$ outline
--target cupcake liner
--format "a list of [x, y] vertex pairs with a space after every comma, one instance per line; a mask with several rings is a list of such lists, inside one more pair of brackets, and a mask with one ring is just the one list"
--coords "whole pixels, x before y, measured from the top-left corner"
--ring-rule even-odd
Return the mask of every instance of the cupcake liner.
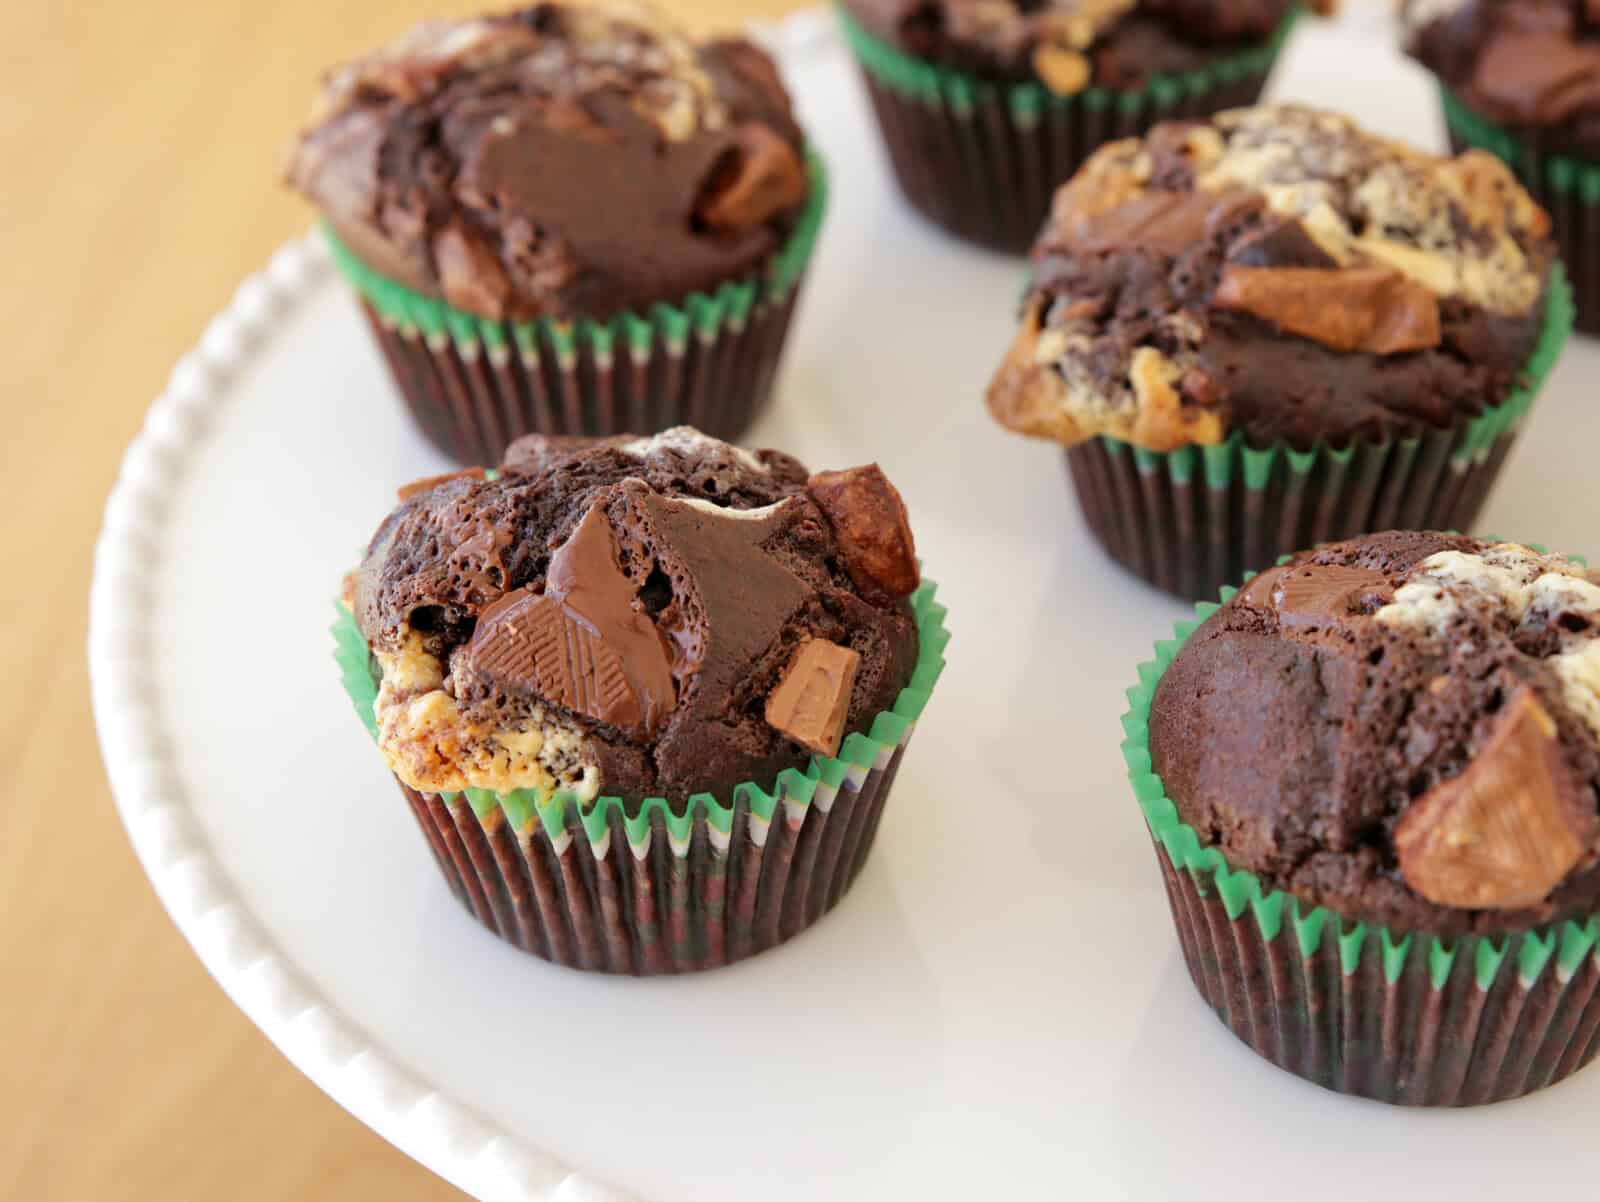
[[[1503, 937], [1464, 936], [1453, 941], [1349, 920], [1324, 907], [1307, 907], [1284, 891], [1266, 888], [1255, 874], [1230, 867], [1219, 849], [1203, 846], [1197, 831], [1182, 821], [1152, 763], [1149, 745], [1149, 712], [1159, 679], [1189, 636], [1219, 606], [1201, 603], [1196, 618], [1179, 624], [1174, 639], [1156, 644], [1156, 659], [1139, 666], [1140, 683], [1129, 690], [1123, 749], [1132, 786], [1153, 838], [1186, 965], [1197, 989], [1228, 1028], [1266, 1060], [1328, 1089], [1407, 1106], [1466, 1106], [1510, 1099], [1553, 1084], [1590, 1062], [1600, 1050], [1600, 921], [1562, 922]], [[1220, 590], [1224, 602], [1237, 590]]]
[[873, 36], [840, 4], [835, 6], [844, 34], [860, 66], [897, 179], [906, 198], [928, 219], [962, 238], [1013, 254], [1028, 251], [1048, 213], [1054, 193], [1098, 146], [1115, 139], [1142, 135], [1159, 121], [1197, 118], [1255, 102], [1300, 10], [1293, 9], [1263, 45], [1225, 55], [1198, 71], [1154, 77], [1141, 89], [1126, 92], [1092, 87], [1072, 97], [1058, 97], [1039, 83], [996, 84], [916, 58]]
[[1118, 562], [1149, 583], [1192, 601], [1215, 596], [1224, 586], [1301, 548], [1391, 528], [1471, 529], [1527, 415], [1572, 326], [1572, 297], [1559, 263], [1552, 269], [1540, 337], [1519, 384], [1506, 401], [1449, 430], [1431, 430], [1417, 437], [1299, 451], [1284, 443], [1253, 449], [1237, 433], [1219, 445], [1157, 454], [1104, 435], [1065, 450], [1066, 467], [1086, 522], [1098, 541]]
[[1441, 83], [1440, 96], [1453, 153], [1476, 148], [1493, 154], [1511, 167], [1522, 184], [1551, 217], [1553, 233], [1569, 275], [1576, 303], [1576, 327], [1585, 334], [1600, 335], [1600, 164], [1542, 150], [1535, 130], [1514, 134], [1474, 112]]
[[789, 240], [761, 275], [688, 296], [681, 304], [656, 304], [646, 313], [625, 313], [608, 320], [504, 322], [479, 317], [400, 285], [368, 268], [324, 225], [334, 262], [359, 294], [366, 317], [401, 395], [422, 433], [443, 452], [462, 464], [497, 464], [511, 441], [530, 433], [573, 435], [651, 434], [678, 425], [691, 425], [712, 436], [734, 441], [767, 406], [800, 288], [826, 207], [828, 180], [821, 158], [809, 154], [810, 200]]
[[[649, 798], [631, 812], [623, 800], [608, 796], [585, 806], [567, 793], [544, 796], [535, 791], [428, 794], [399, 784], [450, 889], [483, 926], [523, 950], [561, 965], [592, 971], [645, 976], [697, 971], [729, 964], [775, 946], [810, 926], [840, 900], [868, 858], [883, 810], [912, 732], [943, 668], [948, 635], [933, 583], [925, 581], [912, 599], [920, 640], [918, 665], [892, 709], [878, 714], [866, 734], [850, 734], [835, 758], [813, 758], [806, 771], [786, 770], [769, 791], [750, 781], [734, 787], [730, 804], [699, 793], [680, 806]], [[373, 711], [377, 690], [368, 665], [368, 648], [349, 611], [342, 607], [334, 632], [344, 685], [370, 734], [377, 734]]]

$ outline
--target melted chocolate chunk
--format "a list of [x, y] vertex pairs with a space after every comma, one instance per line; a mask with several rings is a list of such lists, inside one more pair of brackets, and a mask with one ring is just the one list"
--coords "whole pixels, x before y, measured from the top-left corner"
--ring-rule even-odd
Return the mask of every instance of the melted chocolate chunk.
[[637, 599], [638, 590], [618, 566], [616, 541], [600, 503], [587, 511], [577, 528], [551, 559], [543, 595], [524, 588], [507, 594], [482, 614], [467, 649], [467, 668], [510, 694], [536, 700], [542, 698], [639, 737], [656, 735], [676, 704], [676, 692], [665, 640]]

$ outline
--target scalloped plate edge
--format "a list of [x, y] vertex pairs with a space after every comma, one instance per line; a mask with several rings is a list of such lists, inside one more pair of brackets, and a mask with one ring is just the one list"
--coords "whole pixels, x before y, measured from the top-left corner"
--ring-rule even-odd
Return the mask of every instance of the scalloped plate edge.
[[[328, 279], [329, 262], [323, 242], [312, 233], [283, 245], [264, 269], [243, 281], [228, 305], [211, 320], [195, 348], [180, 358], [126, 453], [106, 506], [95, 550], [89, 609], [88, 656], [94, 719], [112, 793], [137, 856], [169, 915], [223, 991], [303, 1074], [365, 1125], [450, 1183], [485, 1202], [628, 1202], [634, 1196], [603, 1184], [522, 1141], [420, 1080], [375, 1039], [322, 998], [244, 906], [193, 818], [164, 730], [150, 659], [154, 572], [166, 533], [173, 491], [208, 433], [210, 416], [227, 401], [231, 385], [281, 319]], [[828, 10], [817, 7], [748, 31], [782, 60], [835, 44]]]

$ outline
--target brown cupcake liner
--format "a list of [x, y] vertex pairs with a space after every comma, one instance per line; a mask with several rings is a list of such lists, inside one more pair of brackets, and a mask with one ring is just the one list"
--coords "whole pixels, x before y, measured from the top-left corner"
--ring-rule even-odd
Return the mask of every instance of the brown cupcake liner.
[[799, 290], [792, 287], [783, 298], [757, 304], [744, 319], [726, 322], [712, 332], [697, 330], [680, 339], [654, 338], [642, 347], [578, 337], [561, 347], [549, 335], [525, 345], [459, 341], [443, 333], [427, 334], [383, 316], [367, 301], [362, 307], [408, 409], [426, 438], [452, 459], [467, 464], [498, 464], [510, 442], [527, 434], [579, 435], [648, 434], [679, 425], [690, 425], [713, 437], [735, 441], [767, 407]]
[[899, 186], [912, 205], [932, 222], [964, 239], [1015, 255], [1028, 251], [1049, 212], [1054, 193], [1098, 147], [1112, 140], [1143, 135], [1160, 121], [1203, 118], [1222, 110], [1254, 104], [1259, 98], [1277, 54], [1297, 15], [1294, 11], [1265, 45], [1225, 55], [1210, 67], [1178, 76], [1160, 77], [1139, 91], [1119, 92], [1094, 87], [1073, 97], [1053, 97], [1039, 84], [997, 85], [914, 58], [871, 35], [840, 5], [839, 19], [860, 67]]
[[643, 836], [630, 831], [620, 809], [610, 811], [599, 839], [573, 806], [555, 832], [535, 816], [516, 830], [503, 808], [476, 809], [465, 795], [428, 794], [400, 785], [452, 893], [485, 928], [523, 950], [560, 965], [584, 970], [643, 976], [699, 971], [730, 964], [776, 946], [808, 928], [836, 905], [860, 872], [872, 848], [883, 809], [903, 755], [904, 744], [884, 752], [868, 771], [848, 776], [836, 790], [821, 786], [807, 803], [783, 797], [769, 820], [762, 820], [743, 800], [735, 804], [730, 830], [721, 834], [702, 811], [684, 836], [672, 833], [658, 813]]
[[1285, 456], [1278, 458], [1264, 487], [1255, 485], [1240, 471], [1218, 484], [1199, 471], [1183, 477], [1168, 470], [1164, 457], [1138, 455], [1126, 446], [1097, 438], [1066, 450], [1066, 467], [1084, 517], [1095, 538], [1116, 561], [1149, 584], [1189, 600], [1212, 598], [1247, 572], [1262, 570], [1293, 551], [1370, 532], [1396, 528], [1465, 530], [1473, 527], [1517, 436], [1513, 427], [1482, 452], [1462, 459], [1453, 454], [1458, 436], [1440, 432], [1418, 440], [1359, 446], [1349, 456], [1320, 455], [1308, 470], [1301, 470]]
[[1176, 867], [1158, 843], [1157, 849], [1187, 968], [1198, 991], [1229, 1029], [1261, 1056], [1284, 1069], [1331, 1090], [1400, 1105], [1458, 1107], [1509, 1100], [1551, 1085], [1587, 1065], [1600, 1051], [1600, 961], [1589, 953], [1572, 970], [1550, 962], [1532, 978], [1519, 968], [1525, 943], [1538, 934], [1517, 935], [1495, 950], [1505, 961], [1485, 984], [1474, 937], [1461, 941], [1441, 983], [1427, 955], [1409, 954], [1396, 975], [1386, 971], [1383, 938], [1376, 929], [1342, 937], [1326, 930], [1308, 955], [1287, 931], [1269, 940], [1250, 909], [1231, 919], [1222, 896], [1190, 872]]

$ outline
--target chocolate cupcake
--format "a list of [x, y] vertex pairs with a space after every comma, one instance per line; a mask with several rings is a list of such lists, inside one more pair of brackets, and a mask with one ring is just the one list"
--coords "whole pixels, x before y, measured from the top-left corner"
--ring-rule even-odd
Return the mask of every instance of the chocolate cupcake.
[[1203, 116], [1256, 101], [1299, 9], [1293, 0], [860, 0], [839, 0], [840, 20], [862, 70], [900, 187], [912, 204], [934, 223], [966, 239], [1010, 253], [1024, 253], [1049, 210], [1051, 195], [1099, 145], [1113, 139], [1142, 134], [1159, 120]]
[[471, 470], [407, 486], [348, 581], [336, 634], [346, 687], [396, 778], [451, 888], [487, 928], [532, 954], [576, 968], [645, 975], [714, 968], [766, 949], [806, 928], [835, 904], [864, 864], [908, 739], [943, 665], [943, 611], [920, 576], [903, 503], [876, 466], [814, 474], [778, 451], [747, 452], [683, 428], [645, 439], [530, 436], [513, 444], [498, 472]]
[[288, 179], [320, 208], [336, 263], [356, 288], [393, 377], [424, 434], [444, 452], [463, 463], [494, 464], [514, 439], [529, 433], [607, 435], [635, 429], [650, 433], [689, 421], [719, 437], [739, 434], [766, 403], [825, 201], [823, 168], [807, 149], [773, 62], [742, 38], [695, 44], [638, 0], [594, 0], [590, 3], [542, 3], [502, 15], [420, 25], [396, 42], [329, 75], [318, 117], [295, 148]]
[[1236, 110], [1205, 121], [1161, 124], [1145, 138], [1105, 146], [1061, 192], [1033, 253], [1033, 277], [1019, 333], [988, 392], [993, 417], [1015, 431], [1065, 444], [1068, 470], [1091, 531], [1115, 558], [1146, 580], [1191, 599], [1201, 598], [1299, 548], [1383, 528], [1470, 528], [1571, 325], [1570, 300], [1543, 214], [1498, 160], [1478, 152], [1437, 159], [1367, 134], [1345, 118], [1296, 105]]
[[1131, 692], [1125, 753], [1161, 862], [1186, 961], [1197, 988], [1232, 1031], [1268, 1060], [1330, 1089], [1406, 1105], [1457, 1106], [1505, 1100], [1541, 1088], [1581, 1068], [1600, 1051], [1600, 670], [1600, 578], [1573, 560], [1517, 545], [1428, 532], [1392, 532], [1327, 546], [1269, 570], [1180, 628]]
[[1436, 74], [1452, 146], [1489, 151], [1504, 160], [1554, 220], [1554, 232], [1575, 291], [1578, 329], [1600, 334], [1600, 6], [1583, 0], [1406, 0], [1403, 10], [1409, 52]]

